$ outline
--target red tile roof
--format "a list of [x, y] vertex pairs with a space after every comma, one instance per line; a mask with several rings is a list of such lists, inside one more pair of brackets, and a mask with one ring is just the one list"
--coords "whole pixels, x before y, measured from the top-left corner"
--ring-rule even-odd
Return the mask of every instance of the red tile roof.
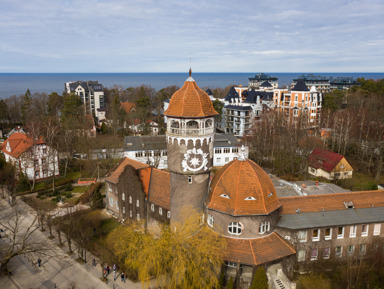
[[133, 102], [122, 102], [121, 105], [121, 109], [122, 109], [127, 113], [133, 112], [131, 111], [135, 109], [136, 109], [136, 104]]
[[327, 211], [345, 210], [347, 209], [344, 202], [352, 202], [355, 208], [360, 209], [358, 208], [380, 207], [384, 207], [384, 190], [379, 190], [375, 191], [370, 191], [354, 192], [340, 193], [317, 195], [286, 197], [278, 198], [282, 206], [281, 215], [296, 214], [296, 210], [299, 209], [303, 213]]
[[[6, 140], [5, 140], [1, 147], [1, 150], [5, 153], [13, 157], [17, 158], [31, 147], [34, 145], [33, 138], [23, 133], [17, 132], [18, 133], [14, 133]], [[40, 137], [39, 139], [35, 141], [35, 144], [43, 144], [44, 142], [42, 138]], [[8, 142], [10, 147], [10, 151], [7, 150], [7, 146]]]
[[153, 168], [150, 183], [148, 198], [149, 201], [167, 210], [170, 210], [170, 173]]
[[308, 159], [308, 165], [313, 168], [318, 169], [320, 168], [326, 171], [331, 172], [336, 166], [336, 165], [345, 157], [341, 155], [333, 152], [332, 151], [324, 150], [320, 148], [315, 148], [309, 156]]
[[227, 247], [226, 256], [223, 258], [227, 261], [250, 265], [259, 265], [274, 261], [295, 254], [296, 252], [289, 243], [285, 240], [279, 235], [274, 232], [272, 234], [262, 237], [255, 239], [246, 239], [226, 238], [227, 242]]
[[145, 168], [149, 168], [150, 166], [134, 160], [128, 158], [124, 158], [108, 173], [106, 179], [104, 180], [117, 184], [120, 176], [123, 172], [126, 166], [129, 165], [136, 169], [136, 170]]
[[189, 77], [184, 84], [179, 90], [175, 92], [170, 100], [169, 107], [163, 114], [167, 116], [182, 117], [189, 117], [193, 118], [198, 117], [204, 117], [213, 116], [218, 114], [215, 110], [213, 106], [212, 102], [206, 92], [199, 88], [193, 78]]
[[[273, 183], [263, 169], [251, 160], [239, 161], [241, 160], [234, 160], [226, 165], [214, 176], [206, 203], [208, 208], [234, 215], [266, 215], [271, 213], [281, 206], [278, 199]], [[245, 199], [250, 198], [249, 201]]]

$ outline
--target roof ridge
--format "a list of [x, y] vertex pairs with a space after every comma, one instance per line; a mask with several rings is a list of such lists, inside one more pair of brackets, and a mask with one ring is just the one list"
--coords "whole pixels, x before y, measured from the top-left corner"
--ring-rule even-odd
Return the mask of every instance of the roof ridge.
[[251, 239], [249, 239], [249, 243], [252, 253], [255, 264], [257, 264], [256, 258], [254, 252], [253, 247], [251, 241]]
[[236, 214], [237, 208], [237, 201], [239, 186], [239, 182], [241, 170], [242, 162], [240, 162], [239, 171], [238, 175], [237, 186], [235, 194], [235, 201], [234, 210], [234, 214]]
[[[266, 210], [265, 202], [266, 200], [265, 199], [263, 187], [260, 185], [261, 194], [262, 198], [262, 204], [264, 208], [264, 212], [268, 214], [269, 213], [267, 209]], [[252, 165], [250, 165], [252, 170], [253, 173], [254, 171], [254, 174], [257, 180], [257, 184], [261, 184], [261, 181], [258, 175], [255, 171], [255, 168], [252, 167]], [[257, 166], [256, 168], [258, 168]]]
[[287, 247], [293, 252], [296, 253], [296, 251], [289, 245], [287, 243], [278, 233], [274, 232], [273, 231], [272, 235], [276, 235], [282, 242]]
[[[197, 86], [196, 82], [193, 82], [192, 83], [193, 87], [200, 103], [200, 107], [201, 113], [204, 117], [204, 113], [203, 106], [201, 98], [199, 94], [199, 92], [196, 88], [195, 85], [196, 85]], [[193, 84], [193, 83], [196, 84], [194, 85]]]
[[342, 192], [337, 193], [321, 194], [314, 195], [300, 196], [296, 196], [280, 197], [279, 199], [294, 199], [313, 198], [318, 198], [325, 197], [323, 196], [329, 197], [337, 195], [337, 196], [344, 195], [349, 195], [354, 194], [352, 195], [359, 194], [366, 194], [374, 192], [380, 192], [384, 193], [384, 190], [372, 190], [368, 191], [360, 191]]

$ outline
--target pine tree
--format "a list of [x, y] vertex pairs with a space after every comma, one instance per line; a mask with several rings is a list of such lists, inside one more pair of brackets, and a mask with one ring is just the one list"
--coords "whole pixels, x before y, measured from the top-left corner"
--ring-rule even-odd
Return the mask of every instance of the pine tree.
[[268, 284], [265, 272], [265, 270], [263, 266], [259, 266], [256, 271], [254, 275], [252, 283], [249, 289], [266, 289], [268, 288]]
[[22, 119], [24, 126], [28, 121], [30, 116], [31, 110], [31, 106], [32, 98], [31, 93], [29, 89], [28, 88], [23, 98], [21, 110], [22, 110]]
[[233, 289], [233, 279], [234, 278], [230, 277], [229, 281], [226, 287], [226, 289]]

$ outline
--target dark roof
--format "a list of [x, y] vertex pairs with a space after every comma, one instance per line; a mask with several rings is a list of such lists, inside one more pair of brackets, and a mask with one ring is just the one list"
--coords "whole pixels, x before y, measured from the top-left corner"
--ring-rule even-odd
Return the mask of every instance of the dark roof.
[[206, 92], [209, 96], [212, 96], [213, 94], [211, 90], [209, 89], [207, 89]]
[[292, 88], [292, 91], [309, 91], [309, 89], [305, 83], [305, 81], [301, 79], [299, 79], [296, 84], [294, 88]]
[[247, 106], [233, 105], [229, 105], [225, 106], [226, 109], [241, 110], [252, 110], [252, 107], [251, 106]]
[[272, 87], [272, 85], [267, 81], [263, 82], [260, 86], [261, 87]]
[[345, 156], [332, 152], [333, 151], [324, 150], [320, 148], [315, 148], [308, 157], [308, 166], [318, 169], [320, 168], [326, 171], [331, 172], [336, 166], [344, 157]]
[[74, 92], [77, 87], [80, 86], [87, 92], [90, 91], [103, 91], [103, 87], [102, 84], [99, 84], [98, 81], [86, 81], [88, 82], [82, 81], [76, 81], [74, 82], [70, 82], [69, 87], [71, 92]]
[[252, 78], [249, 78], [249, 80], [256, 80], [260, 81], [263, 80], [268, 81], [266, 80], [272, 81], [276, 81], [279, 79], [276, 77], [271, 77], [270, 75], [262, 73], [259, 73]]
[[[158, 135], [156, 136], [128, 136], [124, 138], [124, 151], [137, 151], [158, 150], [166, 150], [167, 148], [166, 135]], [[216, 133], [214, 139], [214, 147], [230, 147], [237, 146], [239, 143], [237, 138], [232, 134], [226, 134]]]
[[225, 96], [225, 101], [234, 102], [235, 102], [234, 99], [236, 98], [240, 98], [238, 92], [236, 91], [234, 86], [232, 86], [229, 91], [226, 97]]
[[273, 92], [260, 91], [256, 91], [253, 89], [249, 91], [246, 92], [248, 93], [243, 93], [243, 96], [246, 96], [246, 101], [245, 99], [244, 103], [256, 103], [257, 101], [257, 96], [260, 96], [260, 100], [267, 101], [272, 101], [273, 99]]

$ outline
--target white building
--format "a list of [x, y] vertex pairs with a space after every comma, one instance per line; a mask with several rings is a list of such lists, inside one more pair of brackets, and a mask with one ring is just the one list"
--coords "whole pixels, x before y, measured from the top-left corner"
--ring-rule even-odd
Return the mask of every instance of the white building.
[[104, 94], [103, 86], [96, 81], [77, 81], [73, 82], [69, 82], [65, 83], [65, 92], [70, 93], [74, 93], [79, 96], [80, 96], [81, 100], [84, 105], [86, 114], [91, 114], [97, 118], [105, 118], [105, 111], [103, 111], [106, 105]]
[[[157, 136], [127, 136], [124, 140], [124, 156], [131, 159], [154, 166], [159, 169], [168, 169], [167, 158], [167, 152], [166, 135], [159, 135]], [[231, 134], [215, 134], [213, 161], [213, 166], [223, 166], [232, 160], [237, 159], [240, 152], [239, 147], [241, 144], [235, 136]], [[245, 147], [245, 154], [248, 158], [248, 147]]]
[[26, 134], [18, 132], [11, 135], [2, 145], [1, 149], [6, 161], [11, 163], [16, 167], [16, 171], [24, 174], [31, 180], [35, 179], [36, 180], [44, 179], [54, 175], [59, 176], [59, 165], [58, 152], [54, 149], [46, 144], [42, 139], [34, 140]]

